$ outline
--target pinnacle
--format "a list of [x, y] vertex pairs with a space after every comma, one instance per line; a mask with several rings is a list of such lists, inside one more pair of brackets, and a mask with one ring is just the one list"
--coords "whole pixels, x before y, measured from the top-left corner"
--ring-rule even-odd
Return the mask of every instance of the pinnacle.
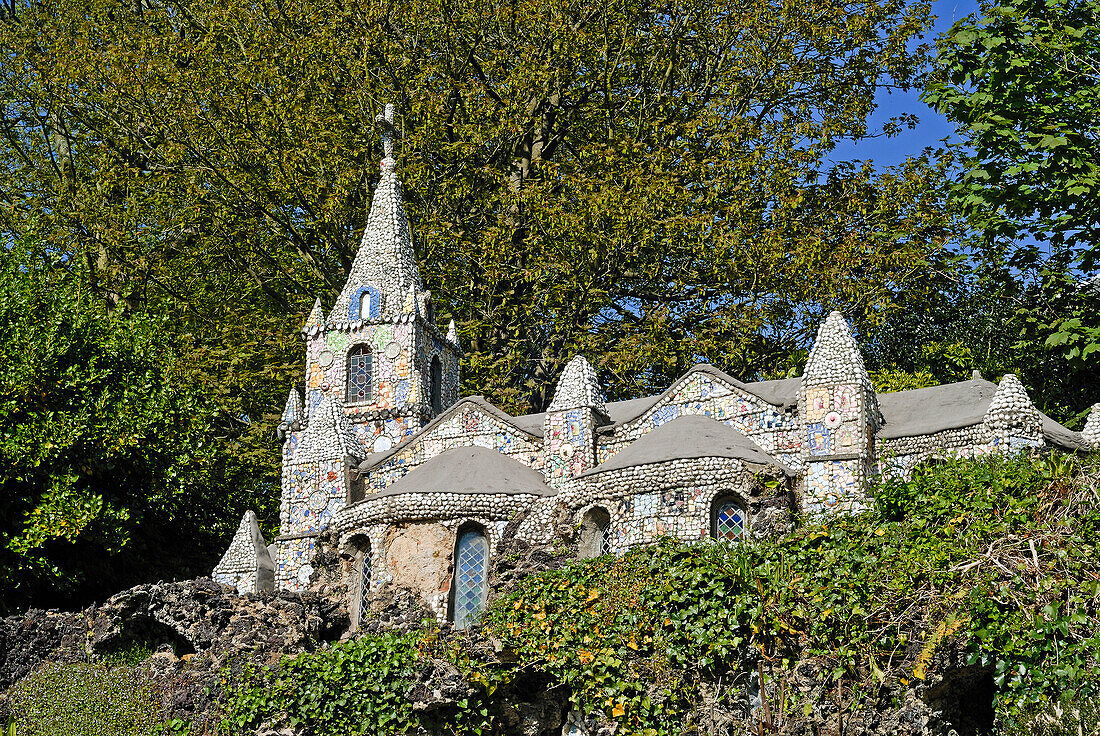
[[305, 323], [302, 328], [303, 332], [314, 328], [323, 326], [324, 322], [324, 317], [320, 298], [317, 297], [314, 305]]
[[330, 459], [341, 459], [348, 455], [360, 456], [363, 454], [361, 445], [337, 401], [331, 393], [326, 392], [317, 408], [312, 414], [309, 422], [301, 437], [297, 455], [315, 460]]
[[1034, 436], [1042, 434], [1042, 419], [1024, 387], [1015, 374], [1009, 373], [1003, 376], [993, 397], [984, 419], [986, 425], [996, 430], [1007, 431]]
[[814, 343], [809, 353], [802, 380], [803, 385], [815, 385], [850, 382], [859, 383], [870, 386], [870, 381], [858, 346], [846, 320], [840, 312], [832, 311], [820, 326]]
[[301, 422], [303, 402], [300, 394], [295, 388], [291, 388], [281, 418], [281, 422], [290, 425], [296, 422]]
[[577, 354], [566, 366], [558, 383], [554, 397], [547, 411], [552, 412], [584, 407], [592, 408], [606, 416], [607, 413], [601, 388], [596, 373], [584, 356]]
[[460, 347], [459, 338], [455, 322], [452, 318], [447, 328], [446, 339], [456, 346]]
[[424, 289], [418, 269], [408, 221], [403, 204], [402, 186], [396, 171], [396, 163], [392, 156], [392, 105], [388, 105], [386, 114], [379, 119], [383, 126], [382, 136], [384, 149], [380, 180], [374, 192], [366, 226], [347, 281], [336, 302], [330, 315], [330, 321], [354, 320], [366, 317], [359, 314], [359, 300], [366, 289], [374, 289], [381, 301], [378, 311], [379, 317], [394, 317], [402, 312], [406, 288], [410, 285], [418, 292]]

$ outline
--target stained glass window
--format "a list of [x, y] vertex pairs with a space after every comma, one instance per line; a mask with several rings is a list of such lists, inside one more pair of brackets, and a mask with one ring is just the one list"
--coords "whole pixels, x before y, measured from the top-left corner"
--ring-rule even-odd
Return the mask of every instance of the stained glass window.
[[488, 543], [484, 534], [475, 530], [467, 530], [461, 534], [456, 549], [454, 589], [454, 624], [456, 629], [464, 629], [475, 624], [484, 604], [487, 573]]
[[348, 355], [347, 366], [347, 402], [371, 402], [372, 364], [372, 356], [368, 347], [364, 345], [354, 346]]
[[732, 500], [720, 500], [717, 505], [714, 520], [714, 535], [717, 540], [737, 541], [744, 536], [746, 527], [746, 513], [742, 507]]
[[430, 401], [433, 411], [437, 414], [441, 413], [442, 370], [441, 363], [438, 356], [432, 358], [430, 365]]
[[371, 562], [371, 552], [369, 544], [363, 551], [360, 568], [359, 593], [358, 621], [362, 622], [365, 615], [369, 608], [369, 603], [372, 567]]

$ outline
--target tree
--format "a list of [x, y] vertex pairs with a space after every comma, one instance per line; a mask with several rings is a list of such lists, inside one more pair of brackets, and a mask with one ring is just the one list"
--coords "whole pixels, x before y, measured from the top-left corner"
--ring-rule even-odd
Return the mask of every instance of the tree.
[[301, 321], [316, 292], [332, 297], [352, 259], [379, 153], [371, 121], [385, 101], [397, 102], [403, 136], [400, 155], [422, 270], [441, 307], [457, 318], [466, 353], [465, 384], [514, 410], [544, 408], [561, 367], [577, 351], [596, 357], [613, 397], [656, 390], [702, 357], [746, 376], [786, 371], [823, 311], [840, 307], [865, 327], [880, 322], [922, 269], [937, 265], [954, 228], [936, 188], [940, 170], [926, 159], [880, 175], [871, 166], [823, 164], [838, 138], [864, 136], [878, 90], [919, 84], [926, 49], [909, 47], [928, 24], [928, 3], [908, 0], [709, 3], [704, 0], [624, 0], [568, 3], [408, 0], [381, 3], [197, 1], [29, 0], [3, 24], [5, 118], [0, 159], [10, 203], [2, 212], [7, 229], [20, 233], [30, 217], [48, 217], [54, 247], [85, 263], [89, 284], [111, 310], [173, 310], [177, 328], [211, 351], [208, 370], [230, 394], [272, 393], [258, 367], [235, 373], [235, 355], [269, 355], [288, 366], [300, 350], [286, 313]]
[[244, 428], [237, 418], [223, 415], [189, 369], [190, 349], [167, 330], [169, 315], [130, 317], [105, 315], [101, 302], [90, 294], [80, 266], [21, 240], [0, 252], [0, 460], [0, 612], [28, 605], [78, 605], [124, 586], [165, 577], [206, 575], [245, 508], [271, 512], [278, 503], [276, 457], [255, 458], [233, 452]]
[[996, 352], [1002, 365], [1013, 359], [1020, 370], [1030, 373], [1051, 414], [1077, 421], [1100, 396], [1100, 319], [1097, 308], [1100, 295], [1086, 287], [1082, 270], [1094, 269], [1100, 250], [1100, 3], [1095, 0], [1005, 0], [982, 3], [982, 17], [966, 16], [939, 41], [934, 73], [924, 98], [957, 125], [964, 144], [963, 173], [951, 194], [981, 240], [975, 243], [973, 265], [987, 295], [996, 294], [1000, 307], [986, 311], [1003, 319], [1003, 328], [992, 327], [986, 335], [999, 334], [1003, 349]]
[[1100, 242], [1100, 3], [1095, 0], [1004, 0], [982, 3], [983, 18], [972, 15], [958, 21], [940, 41], [936, 62], [938, 73], [925, 92], [925, 99], [957, 125], [971, 151], [957, 195], [988, 238], [1051, 240], [1056, 249], [1063, 247], [1085, 251], [1087, 269], [1095, 260]]

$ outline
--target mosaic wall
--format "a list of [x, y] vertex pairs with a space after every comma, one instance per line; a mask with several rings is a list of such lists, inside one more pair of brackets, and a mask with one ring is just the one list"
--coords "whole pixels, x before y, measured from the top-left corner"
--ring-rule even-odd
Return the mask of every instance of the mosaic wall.
[[799, 468], [801, 447], [799, 425], [795, 415], [736, 388], [713, 376], [694, 371], [687, 376], [665, 397], [636, 419], [615, 427], [613, 435], [601, 437], [597, 450], [598, 461], [602, 463], [642, 436], [665, 423], [684, 415], [702, 415], [709, 416], [738, 430], [750, 438], [763, 449], [791, 468]]
[[713, 505], [716, 499], [732, 496], [744, 507], [750, 521], [764, 487], [755, 474], [741, 461], [725, 458], [704, 458], [645, 465], [609, 471], [572, 480], [563, 485], [556, 496], [540, 500], [520, 526], [517, 536], [537, 544], [551, 541], [555, 519], [562, 508], [571, 510], [577, 525], [590, 508], [599, 507], [607, 511], [611, 519], [609, 527], [610, 551], [617, 554], [635, 546], [650, 544], [665, 536], [691, 542], [710, 537]]
[[[447, 621], [450, 589], [450, 559], [458, 530], [472, 526], [484, 532], [489, 546], [489, 561], [497, 554], [502, 535], [511, 515], [516, 514], [521, 497], [525, 509], [536, 497], [478, 496], [480, 501], [464, 505], [462, 499], [474, 500], [476, 496], [449, 494], [407, 494], [412, 505], [408, 506], [367, 509], [369, 502], [348, 508], [348, 513], [338, 523], [340, 529], [348, 529], [339, 535], [339, 548], [360, 547], [369, 539], [372, 566], [371, 591], [367, 598], [377, 597], [389, 585], [404, 583], [406, 587], [413, 587], [440, 623]], [[415, 574], [395, 581], [395, 560], [392, 545], [395, 532], [417, 526], [414, 522], [429, 519], [448, 532], [439, 549], [427, 549], [428, 557], [437, 559], [442, 556], [444, 564], [440, 567], [449, 573], [441, 582]], [[348, 596], [359, 597], [358, 580], [359, 571], [354, 564], [345, 566], [342, 572], [346, 576], [343, 587]], [[401, 509], [418, 507], [437, 510], [426, 516], [414, 510], [407, 514]], [[370, 518], [386, 519], [384, 523], [369, 523]], [[456, 510], [454, 515], [439, 510], [443, 508]], [[352, 612], [355, 621], [360, 620], [357, 610]], [[508, 518], [501, 518], [506, 511]]]
[[486, 410], [476, 399], [466, 399], [451, 415], [428, 427], [405, 446], [398, 449], [378, 465], [370, 469], [366, 485], [367, 493], [381, 490], [418, 465], [445, 451], [459, 447], [478, 446], [496, 450], [532, 468], [541, 470], [543, 465], [542, 439], [521, 432], [503, 418], [494, 415], [495, 409]]

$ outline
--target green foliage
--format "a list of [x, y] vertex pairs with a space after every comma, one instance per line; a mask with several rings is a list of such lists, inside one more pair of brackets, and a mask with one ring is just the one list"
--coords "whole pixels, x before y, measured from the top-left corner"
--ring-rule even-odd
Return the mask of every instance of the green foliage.
[[291, 727], [305, 726], [311, 734], [402, 734], [409, 731], [414, 721], [411, 705], [404, 695], [417, 664], [417, 642], [414, 637], [385, 634], [378, 636], [366, 636], [286, 659], [274, 670], [246, 670], [242, 678], [231, 686], [223, 728], [226, 733], [238, 733], [275, 720], [284, 713]]
[[[784, 538], [736, 544], [664, 542], [617, 557], [604, 556], [524, 579], [483, 614], [483, 628], [505, 649], [499, 658], [485, 659], [429, 631], [423, 635], [372, 634], [287, 659], [273, 668], [249, 671], [229, 688], [223, 730], [234, 733], [284, 718], [316, 735], [405, 732], [419, 727], [447, 733], [501, 733], [507, 686], [539, 672], [554, 686], [566, 686], [576, 709], [601, 712], [628, 734], [680, 734], [694, 729], [703, 691], [719, 682], [728, 685], [721, 707], [750, 715], [744, 691], [751, 673], [761, 674], [780, 693], [775, 712], [804, 717], [821, 704], [802, 700], [785, 682], [793, 662], [815, 663], [828, 684], [871, 707], [891, 707], [900, 690], [926, 677], [937, 650], [956, 647], [996, 679], [998, 727], [1054, 734], [1067, 723], [1092, 723], [1088, 699], [1100, 694], [1100, 636], [1093, 626], [1100, 602], [1100, 515], [1092, 501], [1100, 460], [1055, 456], [952, 460], [916, 470], [911, 480], [888, 480], [875, 489], [875, 508], [863, 514], [810, 522]], [[475, 695], [430, 715], [413, 711], [405, 696], [413, 676], [430, 656], [456, 665]]]
[[938, 44], [937, 73], [924, 98], [957, 125], [972, 153], [966, 160], [967, 169], [956, 194], [988, 238], [1054, 237], [1055, 243], [1092, 249], [1094, 258], [1100, 245], [1100, 152], [1100, 4], [1095, 0], [988, 0], [982, 3], [982, 18], [971, 15], [957, 22]]
[[[664, 544], [613, 558], [602, 558], [528, 580], [485, 618], [493, 631], [528, 667], [532, 662], [569, 687], [578, 706], [601, 709], [632, 732], [678, 733], [697, 699], [693, 679], [744, 676], [766, 661], [769, 676], [782, 679], [782, 663], [809, 657], [828, 664], [832, 679], [847, 681], [873, 699], [890, 697], [887, 685], [923, 678], [935, 649], [956, 642], [996, 675], [1002, 718], [1063, 692], [1095, 693], [1100, 672], [1100, 640], [1087, 623], [1096, 616], [1100, 514], [1072, 482], [1079, 470], [1072, 461], [1020, 459], [954, 462], [917, 472], [912, 481], [888, 481], [875, 493], [880, 511], [810, 525], [781, 540], [732, 546]], [[1027, 539], [1036, 545], [1040, 569], [1035, 568]]]
[[[65, 263], [33, 244], [22, 241], [0, 251], [0, 424], [0, 610], [30, 604], [72, 605], [142, 580], [208, 572], [211, 550], [219, 548], [246, 507], [264, 507], [249, 491], [263, 490], [264, 475], [251, 467], [252, 483], [235, 478], [242, 463], [230, 455], [237, 422], [220, 411], [204, 386], [193, 379], [187, 343], [172, 335], [170, 315], [108, 314], [86, 286], [78, 265]], [[177, 550], [169, 559], [161, 552], [166, 544]]]
[[8, 730], [20, 736], [152, 736], [161, 733], [160, 725], [163, 714], [163, 698], [156, 685], [130, 668], [108, 668], [100, 665], [82, 664], [48, 664], [15, 685], [9, 693], [9, 705], [14, 718]]

